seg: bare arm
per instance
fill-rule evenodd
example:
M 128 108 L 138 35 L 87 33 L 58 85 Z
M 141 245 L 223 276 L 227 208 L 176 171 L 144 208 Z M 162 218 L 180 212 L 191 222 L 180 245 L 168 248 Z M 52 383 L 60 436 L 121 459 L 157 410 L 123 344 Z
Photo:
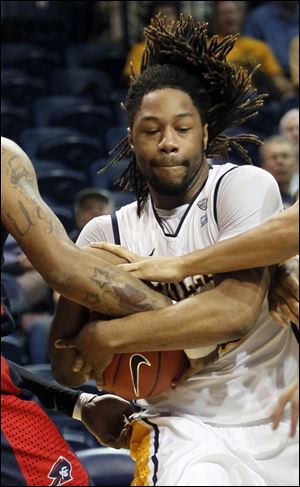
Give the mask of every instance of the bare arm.
M 179 281 L 190 275 L 229 272 L 239 269 L 271 265 L 282 262 L 297 254 L 299 242 L 299 228 L 298 224 L 299 210 L 298 200 L 293 206 L 283 212 L 275 215 L 263 224 L 234 238 L 219 242 L 212 246 L 179 257 L 155 257 L 141 258 L 124 248 L 107 243 L 93 244 L 93 246 L 111 251 L 133 263 L 120 265 L 120 267 L 141 279 L 166 282 Z
M 88 307 L 113 316 L 123 316 L 134 312 L 153 309 L 153 302 L 157 308 L 165 306 L 168 300 L 131 276 L 124 273 L 105 261 L 80 249 L 70 240 L 58 219 L 42 199 L 39 193 L 36 177 L 32 164 L 24 152 L 18 145 L 6 138 L 1 138 L 1 219 L 8 232 L 13 235 L 35 268 L 54 289 L 67 298 Z
M 61 340 L 57 343 L 58 348 L 71 347 L 82 353 L 83 363 L 91 365 L 95 378 L 100 385 L 107 354 L 142 351 L 166 350 L 196 348 L 219 344 L 244 337 L 250 330 L 258 315 L 269 284 L 268 270 L 251 270 L 220 277 L 222 281 L 212 290 L 186 299 L 175 305 L 161 310 L 138 314 L 110 321 L 95 321 L 84 327 L 75 339 Z

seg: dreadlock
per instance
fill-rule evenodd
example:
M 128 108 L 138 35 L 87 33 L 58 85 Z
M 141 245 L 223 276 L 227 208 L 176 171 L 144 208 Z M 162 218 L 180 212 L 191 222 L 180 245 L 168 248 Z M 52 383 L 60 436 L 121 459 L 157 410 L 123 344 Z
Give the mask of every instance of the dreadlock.
M 216 35 L 209 40 L 207 32 L 208 23 L 195 22 L 191 16 L 184 20 L 182 13 L 179 20 L 167 26 L 166 19 L 161 19 L 158 14 L 144 31 L 146 44 L 141 66 L 141 75 L 136 79 L 132 75 L 132 81 L 124 105 L 129 121 L 129 127 L 133 126 L 135 116 L 140 107 L 143 98 L 148 92 L 167 87 L 185 91 L 191 98 L 199 112 L 202 123 L 208 123 L 208 144 L 205 152 L 207 157 L 228 157 L 228 152 L 233 148 L 251 165 L 251 160 L 247 152 L 240 143 L 249 141 L 260 145 L 260 140 L 254 135 L 249 134 L 245 135 L 229 136 L 222 134 L 225 130 L 243 123 L 256 115 L 266 95 L 257 95 L 256 89 L 252 87 L 251 81 L 256 68 L 250 73 L 226 62 L 226 56 L 234 45 L 238 35 L 228 35 L 219 43 Z M 140 215 L 147 198 L 149 189 L 139 170 L 133 153 L 126 136 L 113 150 L 114 157 L 105 169 L 117 163 L 126 156 L 130 157 L 129 164 L 117 182 L 124 191 L 133 190 L 137 197 L 138 216 Z

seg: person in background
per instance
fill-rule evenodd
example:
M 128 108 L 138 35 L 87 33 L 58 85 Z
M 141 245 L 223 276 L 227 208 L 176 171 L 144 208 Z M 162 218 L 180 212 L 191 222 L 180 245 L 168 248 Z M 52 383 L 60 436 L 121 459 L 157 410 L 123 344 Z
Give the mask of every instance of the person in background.
M 239 36 L 232 50 L 228 53 L 227 58 L 228 62 L 244 67 L 251 71 L 258 65 L 260 65 L 253 78 L 253 82 L 260 92 L 266 92 L 272 97 L 280 97 L 288 93 L 293 92 L 293 86 L 291 82 L 287 77 L 274 55 L 270 46 L 265 42 L 246 35 L 239 35 Z M 215 1 L 212 7 L 213 29 L 221 40 L 227 35 L 240 34 L 244 20 L 244 9 L 239 2 L 233 1 Z
M 145 46 L 145 40 L 137 43 L 132 46 L 128 55 L 125 66 L 124 65 L 123 75 L 128 85 L 132 74 L 132 70 L 135 76 L 140 73 L 140 68 L 143 54 Z M 148 18 L 146 24 L 150 22 L 151 18 L 160 12 L 162 18 L 166 16 L 167 20 L 169 24 L 178 17 L 178 7 L 175 2 L 169 1 L 159 1 L 157 2 L 150 2 Z
M 293 145 L 297 155 L 297 166 L 290 183 L 289 191 L 293 196 L 299 189 L 299 108 L 294 108 L 285 113 L 280 120 L 279 125 L 279 133 L 285 137 L 290 140 Z
M 297 169 L 297 155 L 294 146 L 289 140 L 282 136 L 278 135 L 274 135 L 266 139 L 259 150 L 260 164 L 261 167 L 272 174 L 277 181 L 284 206 L 289 207 L 294 201 L 294 196 L 289 190 L 293 175 Z
M 114 199 L 112 194 L 107 190 L 94 187 L 89 187 L 80 191 L 75 195 L 74 202 L 74 211 L 77 229 L 69 235 L 72 240 L 75 241 L 83 227 L 94 217 L 109 214 L 114 211 Z
M 290 46 L 289 55 L 291 79 L 294 86 L 297 91 L 299 88 L 299 34 L 292 39 Z
M 268 1 L 254 9 L 247 15 L 243 28 L 243 34 L 263 41 L 270 46 L 279 64 L 283 70 L 286 76 L 290 77 L 290 64 L 289 55 L 291 42 L 294 37 L 299 34 L 299 24 L 298 20 L 299 12 L 299 3 L 296 1 Z

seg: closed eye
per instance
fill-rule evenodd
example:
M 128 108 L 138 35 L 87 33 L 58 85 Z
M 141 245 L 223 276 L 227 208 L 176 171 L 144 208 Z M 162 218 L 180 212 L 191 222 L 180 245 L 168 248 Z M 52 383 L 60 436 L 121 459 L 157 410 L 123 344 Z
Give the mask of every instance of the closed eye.
M 176 129 L 178 132 L 183 133 L 188 132 L 190 129 L 190 127 L 180 127 Z

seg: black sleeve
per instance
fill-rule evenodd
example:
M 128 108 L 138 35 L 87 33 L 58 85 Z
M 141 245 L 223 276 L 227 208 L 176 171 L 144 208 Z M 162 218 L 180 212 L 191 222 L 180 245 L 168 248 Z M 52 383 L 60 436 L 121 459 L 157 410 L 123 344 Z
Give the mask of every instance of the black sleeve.
M 74 390 L 62 386 L 55 382 L 50 382 L 39 376 L 33 374 L 24 368 L 14 363 L 7 360 L 9 367 L 19 375 L 21 379 L 21 384 L 22 386 L 35 394 L 43 406 L 47 409 L 57 411 L 72 417 L 73 410 L 78 397 L 82 391 Z

